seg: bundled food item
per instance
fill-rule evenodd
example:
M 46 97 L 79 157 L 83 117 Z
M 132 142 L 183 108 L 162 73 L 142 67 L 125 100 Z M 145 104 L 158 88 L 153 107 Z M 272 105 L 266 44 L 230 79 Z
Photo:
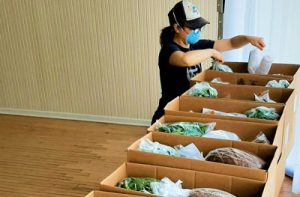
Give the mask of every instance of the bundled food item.
M 151 140 L 147 139 L 142 139 L 139 145 L 139 148 L 137 148 L 141 151 L 147 152 L 172 156 L 183 157 L 187 158 L 200 160 L 204 160 L 203 153 L 200 152 L 196 146 L 192 143 L 186 146 L 178 145 L 174 147 L 174 148 L 160 143 L 158 142 L 152 142 Z
M 222 130 L 212 130 L 214 131 L 210 131 L 203 135 L 202 137 L 218 139 L 227 140 L 241 141 L 241 140 L 235 133 Z
M 273 60 L 271 57 L 272 56 L 267 55 L 265 56 L 264 56 L 259 65 L 259 66 L 255 72 L 257 74 L 265 75 L 268 74 L 272 64 Z
M 254 118 L 270 120 L 276 120 L 280 117 L 279 115 L 274 108 L 264 107 L 266 106 L 261 106 L 259 107 L 253 108 L 249 110 L 245 113 L 248 118 Z
M 146 152 L 154 153 L 159 154 L 174 156 L 178 156 L 179 157 L 180 155 L 177 150 L 169 146 L 164 145 L 159 143 L 160 142 L 153 142 L 148 139 L 142 139 L 139 146 L 139 150 Z
M 210 188 L 198 188 L 196 189 L 192 189 L 191 194 L 190 192 L 189 197 L 235 197 L 235 196 L 227 192 L 221 190 Z
M 241 166 L 245 167 L 261 169 L 265 167 L 266 163 L 266 162 L 257 156 L 251 153 L 234 148 L 228 147 L 226 148 L 220 148 L 210 151 L 205 158 L 205 160 L 210 161 L 228 164 Z
M 117 188 L 118 187 L 131 190 L 138 191 L 142 192 L 149 193 L 153 194 L 153 188 L 151 187 L 151 183 L 155 182 L 159 182 L 160 181 L 154 178 L 146 178 L 134 177 L 130 177 L 122 180 L 122 181 L 117 184 Z
M 204 134 L 214 129 L 216 124 L 215 122 L 209 123 L 189 122 L 181 122 L 169 123 L 161 124 L 158 120 L 157 123 L 158 131 L 175 134 L 191 136 L 196 136 L 200 137 Z
M 269 94 L 269 90 L 267 90 L 263 92 L 259 95 L 254 94 L 255 98 L 255 101 L 263 102 L 276 103 L 276 102 L 270 99 Z
M 253 49 L 255 50 L 250 51 L 248 62 L 248 72 L 252 74 L 256 74 L 255 73 L 259 66 L 262 58 L 262 53 L 257 49 Z
M 213 61 L 212 64 L 212 70 L 214 70 L 224 72 L 232 72 L 230 73 L 234 72 L 232 70 L 228 65 L 222 64 L 216 61 Z
M 248 117 L 244 114 L 238 113 L 231 113 L 223 112 L 215 110 L 214 110 L 207 108 L 203 108 L 202 111 L 203 115 L 204 114 L 219 115 L 224 116 L 237 117 L 246 118 Z
M 270 144 L 270 142 L 267 138 L 265 134 L 262 132 L 260 132 L 252 142 L 258 143 L 269 144 Z
M 216 98 L 218 94 L 217 90 L 209 85 L 209 83 L 205 82 L 200 82 L 202 83 L 197 83 L 188 91 L 188 95 L 193 96 L 199 97 L 203 97 Z
M 213 83 L 225 84 L 229 84 L 229 82 L 223 82 L 220 77 L 216 77 L 218 78 L 214 78 L 214 79 L 210 81 Z
M 272 80 L 268 82 L 266 86 L 266 87 L 281 88 L 288 88 L 290 84 L 289 83 L 287 80 L 280 80 L 277 82 L 276 80 Z

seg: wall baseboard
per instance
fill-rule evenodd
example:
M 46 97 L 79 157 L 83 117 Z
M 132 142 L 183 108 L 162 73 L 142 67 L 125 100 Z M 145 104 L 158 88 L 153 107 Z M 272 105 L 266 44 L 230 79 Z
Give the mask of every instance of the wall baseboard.
M 68 113 L 60 112 L 40 111 L 36 110 L 26 110 L 22 109 L 6 108 L 0 108 L 0 114 L 15 115 L 29 116 L 36 117 L 50 118 L 59 119 L 73 120 L 86 121 L 117 124 L 131 125 L 140 126 L 150 126 L 150 120 L 144 119 L 137 119 L 120 117 L 108 116 L 95 115 L 83 114 Z

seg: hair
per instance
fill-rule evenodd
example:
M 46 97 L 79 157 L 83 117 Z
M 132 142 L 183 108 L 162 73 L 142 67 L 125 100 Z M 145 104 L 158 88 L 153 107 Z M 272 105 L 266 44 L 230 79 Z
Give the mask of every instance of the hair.
M 168 26 L 164 28 L 161 31 L 160 38 L 160 42 L 161 46 L 167 43 L 171 43 L 173 40 L 175 34 L 175 30 L 174 30 L 173 26 Z

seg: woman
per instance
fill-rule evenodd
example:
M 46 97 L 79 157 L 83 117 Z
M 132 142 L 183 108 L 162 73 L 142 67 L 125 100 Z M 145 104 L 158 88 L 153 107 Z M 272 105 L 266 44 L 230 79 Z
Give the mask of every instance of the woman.
M 151 124 L 152 124 L 164 114 L 164 108 L 166 104 L 189 89 L 189 80 L 202 71 L 201 62 L 211 58 L 222 63 L 224 58 L 221 52 L 239 48 L 249 43 L 261 50 L 266 46 L 262 38 L 258 37 L 240 35 L 229 39 L 218 40 L 214 41 L 210 40 L 200 40 L 201 36 L 201 28 L 210 22 L 201 17 L 197 7 L 189 1 L 184 0 L 177 3 L 170 11 L 168 15 L 170 26 L 164 28 L 161 33 L 160 38 L 161 49 L 159 56 L 159 63 L 162 94 L 159 102 L 159 106 L 153 116 Z

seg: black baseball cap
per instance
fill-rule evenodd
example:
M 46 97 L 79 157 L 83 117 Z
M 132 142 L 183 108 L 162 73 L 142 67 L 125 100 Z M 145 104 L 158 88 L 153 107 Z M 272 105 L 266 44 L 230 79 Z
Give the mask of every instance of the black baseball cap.
M 200 13 L 196 5 L 195 5 L 189 1 L 185 0 L 179 2 L 172 8 L 168 14 L 169 20 L 171 26 L 176 23 L 182 27 L 186 26 L 192 29 L 197 29 L 197 28 L 201 29 L 204 25 L 209 24 L 210 24 L 210 22 L 200 16 Z

